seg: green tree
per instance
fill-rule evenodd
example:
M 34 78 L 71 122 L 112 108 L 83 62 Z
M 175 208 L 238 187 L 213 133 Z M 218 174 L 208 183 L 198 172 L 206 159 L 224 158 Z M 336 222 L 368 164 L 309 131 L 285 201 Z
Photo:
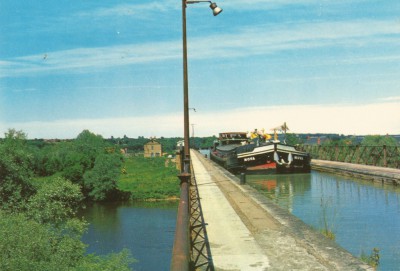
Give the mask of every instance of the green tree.
M 286 133 L 286 139 L 285 139 L 287 144 L 290 145 L 294 145 L 301 144 L 302 142 L 302 141 L 296 134 L 290 133 Z
M 84 167 L 85 170 L 93 168 L 96 157 L 100 154 L 105 152 L 106 142 L 100 135 L 96 135 L 88 130 L 83 130 L 77 137 L 73 142 L 74 148 L 74 152 L 85 155 L 80 157 L 80 162 Z
M 369 136 L 365 136 L 361 143 L 361 145 L 368 146 L 384 146 L 382 145 L 391 146 L 397 146 L 398 144 L 395 138 L 392 137 L 388 135 L 387 136 L 373 135 L 367 135 Z
M 84 187 L 88 192 L 89 196 L 96 201 L 100 201 L 105 200 L 114 193 L 117 189 L 117 182 L 119 178 L 122 162 L 121 155 L 114 153 L 110 154 L 101 154 L 96 158 L 94 166 L 92 170 L 86 172 L 83 177 L 84 181 Z
M 5 271 L 52 271 L 56 270 L 61 271 L 85 271 L 90 270 L 109 271 L 130 270 L 128 265 L 134 261 L 128 251 L 124 251 L 103 257 L 97 256 L 93 254 L 86 256 L 86 245 L 80 240 L 84 227 L 77 231 L 77 220 L 70 220 L 63 229 L 56 229 L 44 224 L 28 219 L 24 214 L 6 214 L 0 210 L 0 270 Z M 68 230 L 72 227 L 75 231 Z
M 5 135 L 5 139 L 0 141 L 0 271 L 19 270 L 19 271 L 32 270 L 45 271 L 49 270 L 71 271 L 102 270 L 106 271 L 129 270 L 129 265 L 133 260 L 128 251 L 109 255 L 104 257 L 93 255 L 86 255 L 86 245 L 81 241 L 82 235 L 87 227 L 86 222 L 74 218 L 83 198 L 80 186 L 60 178 L 55 178 L 41 184 L 36 193 L 31 181 L 33 164 L 32 148 L 26 145 L 26 135 L 22 132 L 11 129 Z M 75 151 L 72 144 L 68 143 L 63 145 L 59 166 L 63 163 L 69 151 Z M 101 153 L 101 147 L 95 147 L 97 152 Z
M 23 132 L 10 129 L 8 133 L 5 134 L 5 139 L 0 144 L 0 209 L 11 211 L 17 211 L 24 208 L 26 201 L 30 195 L 34 194 L 34 188 L 31 183 L 31 178 L 33 173 L 31 169 L 32 165 L 32 156 L 29 152 L 26 145 L 26 136 Z
M 65 270 L 72 265 L 75 261 L 79 260 L 79 255 L 83 255 L 85 246 L 78 240 L 70 240 L 69 238 L 58 236 L 57 233 L 37 222 L 26 218 L 23 214 L 7 215 L 0 213 L 0 258 L 0 270 Z M 73 252 L 73 255 L 70 255 L 65 252 Z
M 62 178 L 58 177 L 41 185 L 36 194 L 29 199 L 27 211 L 30 217 L 42 224 L 46 223 L 58 226 L 66 223 L 68 220 L 73 218 L 82 204 L 83 198 L 79 185 L 74 184 L 69 181 Z
M 63 169 L 62 176 L 67 179 L 73 182 L 73 183 L 82 184 L 83 177 L 84 171 L 84 166 L 77 161 L 76 162 L 76 163 L 69 165 Z

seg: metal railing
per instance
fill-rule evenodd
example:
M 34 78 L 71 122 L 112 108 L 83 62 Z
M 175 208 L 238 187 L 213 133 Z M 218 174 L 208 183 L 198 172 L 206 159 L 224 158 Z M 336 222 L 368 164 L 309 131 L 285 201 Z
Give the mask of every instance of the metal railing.
M 299 147 L 303 150 L 310 153 L 313 159 L 317 159 L 351 163 L 360 164 L 376 166 L 394 168 L 400 168 L 400 148 L 397 146 L 373 146 L 353 145 L 335 146 L 313 145 L 303 145 Z
M 190 188 L 190 245 L 192 260 L 190 268 L 197 271 L 214 271 L 214 267 L 212 259 L 210 245 L 208 239 L 205 220 L 203 215 L 200 197 L 195 176 L 191 178 L 192 182 Z
M 180 180 L 180 200 L 178 208 L 175 236 L 171 263 L 170 270 L 175 271 L 183 271 L 196 270 L 213 271 L 214 269 L 206 229 L 206 224 L 203 216 L 197 184 L 195 176 L 182 170 L 178 177 Z M 183 169 L 184 160 L 183 150 L 177 154 L 177 166 Z M 193 172 L 192 167 L 190 172 Z
M 177 176 L 180 180 L 180 199 L 178 209 L 176 225 L 174 242 L 170 270 L 177 271 L 186 271 L 190 270 L 190 264 L 191 260 L 190 253 L 190 227 L 189 229 L 190 221 L 190 212 L 189 190 L 191 175 L 184 171 L 184 153 L 182 148 L 176 158 L 180 161 L 176 161 L 180 168 L 182 172 Z

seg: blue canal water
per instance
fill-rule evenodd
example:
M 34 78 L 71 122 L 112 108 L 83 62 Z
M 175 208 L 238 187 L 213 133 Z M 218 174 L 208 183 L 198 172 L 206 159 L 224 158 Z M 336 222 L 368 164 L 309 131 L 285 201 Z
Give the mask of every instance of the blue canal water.
M 177 204 L 168 204 L 120 203 L 96 204 L 89 206 L 81 213 L 90 224 L 88 231 L 83 237 L 82 241 L 89 245 L 87 252 L 99 255 L 103 255 L 114 252 L 119 252 L 125 248 L 129 249 L 137 262 L 131 265 L 132 269 L 137 271 L 160 270 L 169 270 L 170 266 L 175 229 L 177 210 Z
M 286 209 L 309 225 L 318 230 L 327 228 L 335 234 L 337 243 L 357 257 L 363 253 L 368 255 L 372 253 L 373 248 L 378 248 L 380 252 L 380 264 L 377 270 L 400 270 L 400 188 L 398 187 L 371 183 L 313 171 L 311 174 L 288 175 L 271 175 L 247 176 L 247 182 L 256 188 L 277 204 Z

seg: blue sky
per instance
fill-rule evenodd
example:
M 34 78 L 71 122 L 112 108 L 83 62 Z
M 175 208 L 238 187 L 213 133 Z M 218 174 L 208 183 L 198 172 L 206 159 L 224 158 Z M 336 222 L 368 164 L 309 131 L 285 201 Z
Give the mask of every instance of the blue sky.
M 195 135 L 204 136 L 215 135 L 222 131 L 247 131 L 256 128 L 270 129 L 286 122 L 293 133 L 315 132 L 349 134 L 400 134 L 400 1 L 344 0 L 329 1 L 297 0 L 270 1 L 266 0 L 221 0 L 216 3 L 225 10 L 214 18 L 207 3 L 190 4 L 187 9 L 190 108 L 197 108 L 190 111 L 190 122 L 195 128 Z M 0 0 L 0 135 L 12 128 L 25 131 L 30 138 L 73 138 L 85 128 L 105 137 L 126 135 L 130 137 L 145 136 L 183 136 L 182 37 L 181 0 L 144 1 L 8 0 Z

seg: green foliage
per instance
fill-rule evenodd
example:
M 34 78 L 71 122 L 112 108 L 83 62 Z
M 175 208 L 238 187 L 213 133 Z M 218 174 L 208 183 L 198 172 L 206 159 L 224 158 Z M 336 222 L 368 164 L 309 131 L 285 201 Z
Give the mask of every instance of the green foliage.
M 353 140 L 351 138 L 343 137 L 345 136 L 341 136 L 335 135 L 337 136 L 332 136 L 330 137 L 321 144 L 324 146 L 344 146 L 351 145 L 353 144 Z
M 130 192 L 132 199 L 137 200 L 163 199 L 174 198 L 178 197 L 179 193 L 179 181 L 177 177 L 178 172 L 175 167 L 175 164 L 163 157 L 148 158 L 138 157 L 133 157 L 125 160 L 124 166 L 126 173 L 121 175 L 118 184 L 119 188 L 124 191 Z
M 361 252 L 361 257 L 360 255 L 361 260 L 368 264 L 376 269 L 378 266 L 380 262 L 380 252 L 378 248 L 373 248 L 373 249 L 370 255 L 366 255 L 364 251 Z
M 109 139 L 107 141 L 114 145 L 116 145 L 120 148 L 126 148 L 130 151 L 128 152 L 141 153 L 144 151 L 144 146 L 149 140 L 148 138 L 144 138 L 142 135 L 137 138 L 129 138 L 125 136 L 122 138 L 116 138 L 112 137 Z M 163 145 L 162 146 L 163 153 L 167 153 L 171 154 L 175 153 L 178 140 L 179 141 L 184 139 L 179 137 L 167 138 L 162 137 L 155 140 Z M 201 148 L 205 149 L 213 146 L 213 143 L 216 138 L 214 135 L 210 137 L 198 137 L 190 138 L 192 148 Z
M 83 165 L 81 164 L 77 161 L 77 163 L 76 164 L 72 164 L 64 168 L 64 169 L 62 172 L 62 176 L 67 179 L 74 183 L 81 184 L 83 179 L 84 169 Z
M 30 143 L 31 149 L 35 159 L 34 168 L 35 173 L 39 176 L 49 176 L 59 172 L 63 172 L 62 175 L 75 183 L 82 183 L 82 179 L 84 172 L 93 168 L 95 160 L 97 156 L 106 152 L 106 148 L 110 145 L 100 136 L 94 134 L 87 130 L 84 130 L 79 134 L 75 140 L 54 143 L 54 142 L 42 145 L 38 149 L 37 144 Z
M 114 192 L 117 188 L 117 181 L 119 177 L 122 164 L 121 155 L 113 153 L 115 154 L 102 154 L 98 156 L 95 161 L 93 169 L 85 173 L 83 178 L 84 180 L 84 188 L 89 191 L 88 195 L 96 201 L 99 201 L 107 199 L 109 194 Z
M 171 138 L 167 138 L 161 137 L 160 139 L 156 139 L 162 146 L 163 153 L 169 153 L 171 154 L 175 152 L 177 143 L 182 138 L 175 138 L 177 137 Z M 143 151 L 143 147 L 142 145 L 142 149 Z
M 320 230 L 320 232 L 326 237 L 331 240 L 335 241 L 336 237 L 336 235 L 331 230 L 325 229 Z
M 323 226 L 322 230 L 319 231 L 329 239 L 333 240 L 337 239 L 333 231 L 336 215 L 336 210 L 331 213 L 329 213 L 329 207 L 331 204 L 331 199 L 326 199 L 323 197 L 321 197 L 321 201 L 320 205 L 321 209 L 321 222 Z
M 190 138 L 191 144 L 192 147 L 198 149 L 207 149 L 211 147 L 212 147 L 214 142 L 217 138 L 216 136 L 213 136 L 209 137 L 198 137 Z
M 74 142 L 74 151 L 75 155 L 79 153 L 79 154 L 83 154 L 78 159 L 80 163 L 84 166 L 85 170 L 93 167 L 96 157 L 100 154 L 105 152 L 105 148 L 107 145 L 104 139 L 100 135 L 96 135 L 87 130 L 84 130 L 79 134 Z
M 36 194 L 29 199 L 28 206 L 28 214 L 35 220 L 40 223 L 48 223 L 57 226 L 64 224 L 70 219 L 74 217 L 82 204 L 83 198 L 80 187 L 62 178 L 56 178 L 43 184 L 38 190 Z
M 65 262 L 72 260 L 76 261 L 76 253 L 83 255 L 84 249 L 84 244 L 57 236 L 57 233 L 52 231 L 48 228 L 37 222 L 27 219 L 23 214 L 13 215 L 7 215 L 0 213 L 0 258 L 0 270 L 62 270 L 62 268 L 71 266 Z M 67 247 L 73 247 L 74 251 L 72 257 L 64 252 L 72 250 Z
M 302 142 L 302 141 L 296 134 L 290 133 L 286 133 L 286 143 L 289 145 L 294 145 L 301 144 Z
M 50 176 L 54 174 L 63 170 L 65 166 L 65 157 L 68 152 L 69 151 L 67 147 L 70 144 L 66 142 L 59 142 L 57 143 L 48 143 L 40 148 L 36 147 L 34 144 L 29 143 L 31 147 L 31 151 L 34 157 L 33 169 L 36 176 Z
M 21 131 L 9 130 L 4 140 L 0 140 L 0 270 L 5 271 L 12 270 L 27 271 L 36 270 L 40 271 L 53 270 L 67 271 L 74 270 L 129 270 L 129 264 L 134 260 L 127 251 L 106 256 L 86 255 L 86 245 L 81 242 L 81 237 L 87 227 L 87 223 L 74 217 L 82 203 L 83 197 L 80 186 L 62 178 L 46 178 L 40 182 L 36 182 L 37 192 L 31 183 L 33 174 L 32 167 L 37 173 L 46 174 L 70 167 L 71 168 L 94 169 L 110 167 L 118 179 L 121 161 L 110 157 L 121 157 L 114 154 L 105 155 L 104 142 L 100 145 L 100 139 L 89 132 L 83 132 L 76 145 L 72 142 L 67 142 L 52 146 L 40 145 L 40 148 L 26 145 L 26 135 Z M 78 153 L 83 150 L 88 151 L 88 157 L 83 153 L 73 156 L 73 152 Z M 41 161 L 46 163 L 45 167 L 39 167 Z M 99 171 L 105 175 L 109 171 Z M 61 175 L 60 171 L 55 175 Z
M 130 271 L 129 264 L 136 262 L 136 261 L 131 255 L 129 250 L 125 249 L 118 253 L 112 253 L 108 255 L 104 256 L 97 256 L 93 254 L 88 255 L 81 265 L 75 270 L 79 271 L 99 271 L 97 270 L 104 271 Z
M 52 271 L 57 270 L 61 271 L 80 270 L 103 270 L 107 271 L 116 270 L 129 270 L 129 263 L 134 261 L 127 251 L 102 257 L 94 255 L 86 255 L 86 245 L 80 241 L 83 227 L 81 222 L 74 220 L 66 224 L 65 228 L 57 230 L 49 226 L 27 218 L 22 214 L 6 214 L 0 211 L 0 270 L 5 271 Z
M 367 136 L 365 136 L 361 143 L 361 145 L 368 146 L 384 146 L 382 145 L 391 146 L 398 146 L 396 139 L 390 136 L 371 135 Z
M 8 140 L 15 143 L 16 144 L 18 144 L 25 141 L 27 139 L 27 135 L 22 130 L 18 131 L 14 129 L 9 129 L 8 132 L 5 133 L 5 141 L 9 141 Z
M 34 169 L 37 176 L 46 176 L 55 175 L 60 176 L 76 184 L 80 185 L 85 196 L 95 201 L 105 200 L 120 194 L 118 194 L 116 183 L 122 163 L 121 161 L 122 157 L 115 149 L 100 136 L 94 134 L 86 129 L 79 134 L 75 140 L 53 143 L 46 145 L 41 145 L 40 149 L 36 147 L 31 147 L 35 157 Z
M 32 171 L 31 172 L 32 157 L 28 151 L 26 145 L 25 134 L 13 130 L 9 130 L 9 133 L 6 133 L 5 138 L 0 144 L 0 209 L 12 211 L 17 211 L 23 209 L 27 198 L 34 193 L 34 188 L 31 183 Z

